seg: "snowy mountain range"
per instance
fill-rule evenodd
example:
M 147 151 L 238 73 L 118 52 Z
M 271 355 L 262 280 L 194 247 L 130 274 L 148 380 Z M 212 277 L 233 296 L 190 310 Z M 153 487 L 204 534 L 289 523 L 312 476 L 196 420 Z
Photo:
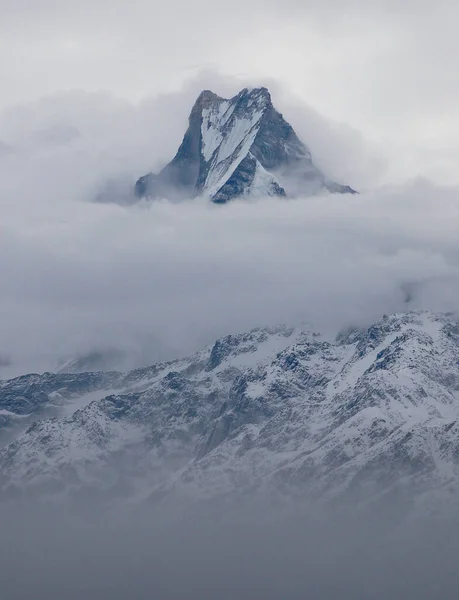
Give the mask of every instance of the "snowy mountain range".
M 192 500 L 226 498 L 236 494 L 260 491 L 332 502 L 344 497 L 369 504 L 387 496 L 402 499 L 409 511 L 426 510 L 457 498 L 459 478 L 459 318 L 453 315 L 414 312 L 386 317 L 364 330 L 349 330 L 331 341 L 312 331 L 288 328 L 258 329 L 239 335 L 229 335 L 190 357 L 128 372 L 28 375 L 0 383 L 0 498 L 5 500 L 23 494 L 47 498 L 59 498 L 85 494 L 93 498 L 160 502 L 177 494 Z
M 245 196 L 306 196 L 323 192 L 342 193 L 356 193 L 348 186 L 339 184 L 326 177 L 313 163 L 310 151 L 297 136 L 293 129 L 273 106 L 269 90 L 262 88 L 244 89 L 232 99 L 224 99 L 207 90 L 200 94 L 190 114 L 188 129 L 174 159 L 158 174 L 149 173 L 138 180 L 135 187 L 136 197 L 165 198 L 177 200 L 199 196 L 207 197 L 215 203 L 225 203 L 235 198 Z

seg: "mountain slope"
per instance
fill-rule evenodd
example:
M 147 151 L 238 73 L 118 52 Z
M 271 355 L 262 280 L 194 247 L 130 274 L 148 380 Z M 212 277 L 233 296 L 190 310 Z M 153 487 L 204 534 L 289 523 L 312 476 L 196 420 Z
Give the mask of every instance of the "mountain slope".
M 83 406 L 67 417 L 40 420 L 0 452 L 0 490 L 3 498 L 22 492 L 44 495 L 83 493 L 114 497 L 159 499 L 176 494 L 193 500 L 225 497 L 254 490 L 333 501 L 344 496 L 370 503 L 384 496 L 403 497 L 411 506 L 430 506 L 439 499 L 457 498 L 459 477 L 459 322 L 454 316 L 425 313 L 408 313 L 385 318 L 364 331 L 353 331 L 332 342 L 310 332 L 289 329 L 261 330 L 222 339 L 192 357 L 121 376 L 123 391 Z M 3 390 L 18 384 L 5 382 Z
M 326 191 L 337 193 L 355 193 L 352 189 L 327 179 L 313 164 L 309 150 L 298 138 L 293 129 L 273 106 L 269 91 L 265 88 L 244 89 L 232 99 L 226 100 L 209 91 L 201 92 L 190 114 L 189 127 L 174 159 L 157 176 L 151 173 L 142 177 L 137 181 L 135 190 L 137 197 L 169 198 L 175 200 L 204 195 L 216 203 L 223 203 L 241 196 L 285 196 L 308 195 Z

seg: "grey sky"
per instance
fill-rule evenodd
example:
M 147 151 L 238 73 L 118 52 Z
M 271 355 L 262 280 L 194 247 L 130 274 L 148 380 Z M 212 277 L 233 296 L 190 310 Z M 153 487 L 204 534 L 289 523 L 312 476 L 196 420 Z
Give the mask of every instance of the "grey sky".
M 230 3 L 209 0 L 160 2 L 148 0 L 82 0 L 78 2 L 67 0 L 0 0 L 0 72 L 2 76 L 2 106 L 33 100 L 60 90 L 79 89 L 88 91 L 107 90 L 125 98 L 136 100 L 180 87 L 186 78 L 205 68 L 236 75 L 257 83 L 271 78 L 327 117 L 347 124 L 388 147 L 390 154 L 403 160 L 398 178 L 420 174 L 451 183 L 458 183 L 459 133 L 459 85 L 455 75 L 459 61 L 459 39 L 455 31 L 459 16 L 459 5 L 453 0 L 383 0 L 339 2 L 335 0 L 234 0 Z
M 60 359 L 97 348 L 158 346 L 163 356 L 189 352 L 219 336 L 260 325 L 306 320 L 321 329 L 371 321 L 386 312 L 418 308 L 455 310 L 459 288 L 457 246 L 458 192 L 438 184 L 459 184 L 459 87 L 455 76 L 459 53 L 454 27 L 459 13 L 454 2 L 372 1 L 294 1 L 234 0 L 231 4 L 202 0 L 193 3 L 102 0 L 71 2 L 64 0 L 0 0 L 0 70 L 3 82 L 0 109 L 0 271 L 2 283 L 0 337 L 0 362 L 7 364 L 0 376 L 53 368 Z M 138 176 L 169 161 L 183 136 L 190 108 L 200 90 L 207 87 L 229 97 L 247 83 L 270 86 L 275 103 L 312 151 L 315 162 L 329 176 L 364 192 L 358 197 L 305 199 L 295 202 L 236 203 L 218 211 L 197 201 L 176 207 L 165 203 L 133 208 L 90 203 L 109 184 L 111 189 L 130 190 Z

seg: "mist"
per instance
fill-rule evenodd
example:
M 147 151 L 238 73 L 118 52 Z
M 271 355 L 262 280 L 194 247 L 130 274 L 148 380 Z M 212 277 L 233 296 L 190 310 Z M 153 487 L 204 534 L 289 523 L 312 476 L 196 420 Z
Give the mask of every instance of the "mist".
M 457 233 L 459 190 L 417 178 L 403 185 L 381 184 L 387 159 L 357 132 L 336 126 L 289 96 L 272 87 L 274 104 L 279 104 L 328 174 L 361 190 L 357 197 L 325 196 L 295 200 L 263 199 L 217 207 L 196 199 L 177 205 L 164 201 L 132 205 L 132 188 L 137 176 L 163 165 L 174 155 L 186 127 L 189 110 L 200 88 L 212 87 L 225 96 L 237 91 L 241 81 L 208 74 L 190 81 L 180 92 L 159 96 L 135 105 L 107 94 L 69 93 L 6 111 L 0 117 L 0 137 L 6 149 L 0 156 L 0 272 L 2 280 L 0 339 L 0 377 L 54 369 L 65 360 L 95 352 L 109 352 L 125 357 L 112 367 L 125 369 L 187 354 L 224 335 L 271 324 L 306 325 L 330 335 L 352 325 L 363 325 L 387 313 L 423 308 L 441 311 L 456 310 L 458 283 Z
M 405 598 L 409 600 L 452 599 L 456 597 L 459 580 L 455 559 L 458 549 L 458 524 L 450 521 L 418 523 L 415 530 L 394 533 L 394 526 L 384 510 L 362 516 L 348 507 L 345 516 L 323 510 L 315 514 L 298 505 L 286 511 L 270 508 L 262 500 L 257 503 L 242 501 L 236 506 L 209 509 L 166 517 L 163 512 L 151 507 L 137 507 L 135 512 L 101 513 L 82 505 L 73 510 L 60 508 L 1 511 L 0 573 L 2 597 L 9 600 L 76 600 L 81 598 L 122 600 L 128 598 L 253 599 L 274 600 L 279 598 L 325 600 L 332 598 L 347 600 L 385 600 L 389 598 Z
M 353 0 L 344 4 L 333 0 L 267 0 L 233 1 L 230 7 L 206 0 L 197 0 L 191 5 L 183 0 L 171 0 L 167 3 L 133 0 L 129 4 L 120 0 L 82 0 L 76 5 L 69 0 L 42 0 L 39 5 L 31 0 L 1 0 L 2 18 L 0 25 L 0 67 L 3 79 L 0 108 L 26 102 L 64 90 L 110 91 L 122 98 L 136 101 L 165 91 L 172 92 L 180 88 L 184 80 L 206 68 L 231 76 L 244 77 L 252 85 L 275 79 L 321 113 L 339 123 L 348 124 L 385 145 L 396 158 L 393 165 L 400 179 L 421 174 L 457 185 L 459 87 L 453 73 L 458 50 L 456 26 L 459 7 L 453 0 L 406 0 L 402 3 L 391 0 Z
M 0 337 L 5 358 L 3 368 L 49 368 L 60 358 L 105 348 L 133 349 L 153 344 L 158 359 L 185 354 L 226 334 L 277 323 L 306 324 L 332 335 L 350 325 L 363 325 L 388 313 L 424 308 L 441 311 L 455 310 L 459 282 L 455 224 L 459 215 L 456 190 L 440 190 L 423 182 L 401 190 L 357 196 L 353 198 L 324 197 L 285 201 L 266 199 L 251 203 L 236 202 L 226 207 L 209 206 L 196 199 L 177 206 L 165 201 L 133 207 L 76 204 L 51 220 L 2 228 L 0 267 L 2 274 L 1 312 L 9 317 L 0 324 Z

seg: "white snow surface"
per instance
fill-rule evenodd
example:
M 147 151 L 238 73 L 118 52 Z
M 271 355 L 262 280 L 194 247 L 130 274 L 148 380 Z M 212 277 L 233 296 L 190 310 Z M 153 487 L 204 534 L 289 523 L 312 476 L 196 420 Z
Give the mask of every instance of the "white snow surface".
M 309 495 L 326 500 L 349 494 L 369 500 L 403 487 L 413 491 L 415 506 L 431 506 L 432 498 L 459 496 L 459 317 L 422 312 L 387 316 L 364 331 L 354 331 L 333 342 L 309 331 L 285 328 L 259 329 L 236 336 L 228 336 L 188 358 L 128 373 L 120 388 L 106 388 L 116 395 L 103 399 L 87 394 L 69 404 L 66 417 L 41 420 L 0 453 L 1 491 L 6 492 L 14 486 L 31 491 L 42 490 L 51 481 L 53 493 L 71 494 L 73 489 L 87 488 L 108 489 L 115 485 L 131 491 L 130 499 L 179 493 L 196 500 L 228 496 L 244 489 L 281 490 L 285 493 Z
M 259 161 L 256 161 L 256 170 L 254 179 L 249 189 L 246 190 L 246 195 L 249 195 L 255 198 L 275 195 L 274 190 L 277 184 L 281 188 L 279 181 L 262 166 Z
M 205 161 L 210 163 L 208 173 L 203 188 L 203 192 L 211 197 L 228 181 L 243 159 L 247 156 L 259 130 L 266 105 L 262 97 L 254 97 L 249 103 L 246 112 L 242 115 L 235 115 L 236 101 L 220 100 L 203 110 L 201 131 L 202 141 L 202 154 Z
M 259 129 L 259 124 L 262 114 L 259 112 L 255 111 L 250 118 L 232 118 L 228 124 L 229 130 L 222 134 L 220 129 L 212 127 L 206 131 L 203 124 L 203 146 L 211 148 L 216 147 L 212 155 L 210 168 L 202 191 L 212 197 L 226 182 L 230 178 L 241 162 L 247 155 L 254 141 Z M 222 139 L 218 144 L 219 138 Z
M 214 153 L 223 141 L 223 136 L 220 129 L 224 127 L 234 112 L 234 105 L 227 100 L 222 100 L 217 104 L 203 110 L 202 117 L 202 154 L 207 163 L 212 157 Z

